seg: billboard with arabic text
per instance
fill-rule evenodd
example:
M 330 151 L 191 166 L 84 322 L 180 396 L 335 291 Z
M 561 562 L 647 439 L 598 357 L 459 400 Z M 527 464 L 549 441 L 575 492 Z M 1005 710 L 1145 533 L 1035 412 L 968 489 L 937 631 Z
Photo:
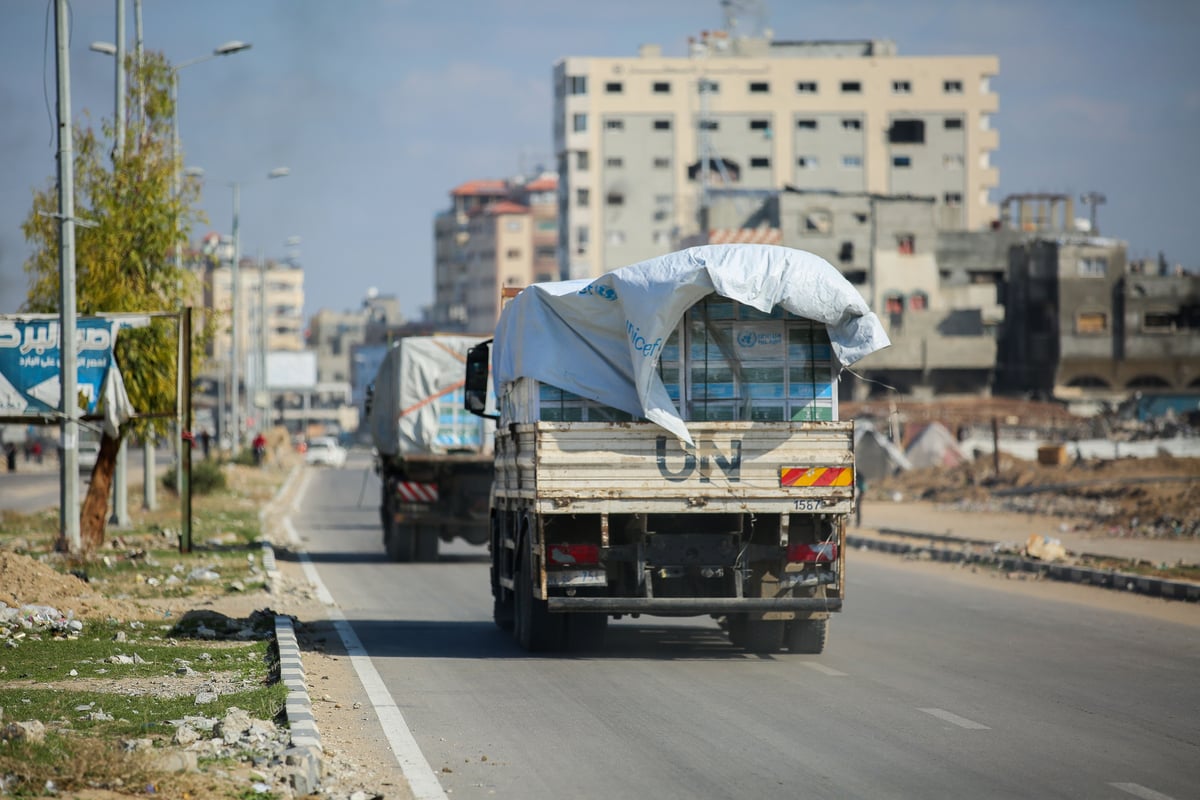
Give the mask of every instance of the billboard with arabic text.
M 0 416 L 21 416 L 42 417 L 51 415 L 60 410 L 61 392 L 61 327 L 57 315 L 30 315 L 26 316 L 0 316 Z M 75 340 L 78 390 L 86 399 L 85 414 L 96 414 L 106 377 L 113 362 L 113 349 L 121 321 L 100 317 L 80 317 L 77 321 Z

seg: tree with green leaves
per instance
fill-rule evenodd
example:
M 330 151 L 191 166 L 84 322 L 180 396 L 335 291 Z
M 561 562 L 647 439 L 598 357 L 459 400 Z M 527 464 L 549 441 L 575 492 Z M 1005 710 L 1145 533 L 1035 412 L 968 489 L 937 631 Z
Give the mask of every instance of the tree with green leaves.
M 199 197 L 199 183 L 189 177 L 177 182 L 181 170 L 173 149 L 172 67 L 161 53 L 146 53 L 140 66 L 130 56 L 125 146 L 117 152 L 115 121 L 104 121 L 101 136 L 90 127 L 75 125 L 75 214 L 82 223 L 76 230 L 76 306 L 78 315 L 131 312 L 174 312 L 201 299 L 198 279 L 191 271 L 175 267 L 174 250 L 188 241 L 193 224 L 204 220 L 195 205 Z M 114 352 L 131 402 L 139 415 L 170 412 L 176 408 L 177 327 L 159 320 L 147 327 L 121 330 Z M 31 282 L 24 309 L 30 312 L 60 313 L 58 186 L 53 181 L 45 190 L 35 192 L 32 210 L 21 228 L 34 251 L 24 266 Z M 103 433 L 100 451 L 81 510 L 81 543 L 86 553 L 102 546 L 116 458 L 122 440 L 131 433 L 146 442 L 166 433 L 167 419 L 142 417 L 123 423 L 116 438 Z M 202 329 L 193 339 L 192 359 L 202 358 L 208 331 Z

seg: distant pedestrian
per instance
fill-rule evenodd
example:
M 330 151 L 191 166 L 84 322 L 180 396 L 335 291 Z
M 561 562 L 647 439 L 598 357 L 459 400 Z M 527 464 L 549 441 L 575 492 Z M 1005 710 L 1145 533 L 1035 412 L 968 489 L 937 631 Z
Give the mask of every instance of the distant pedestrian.
M 203 458 L 207 461 L 210 457 L 210 452 L 212 436 L 208 430 L 205 427 L 201 432 L 200 436 Z
M 265 436 L 260 431 L 253 440 L 253 449 L 255 462 L 256 466 L 262 466 L 264 461 L 267 443 Z
M 17 469 L 17 449 L 15 444 L 11 442 L 5 444 L 7 468 L 8 472 L 15 472 Z

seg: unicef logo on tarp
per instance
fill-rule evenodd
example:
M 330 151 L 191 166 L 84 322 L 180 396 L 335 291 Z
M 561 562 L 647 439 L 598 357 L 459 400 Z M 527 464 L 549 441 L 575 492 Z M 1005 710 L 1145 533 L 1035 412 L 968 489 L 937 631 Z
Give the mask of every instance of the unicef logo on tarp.
M 754 331 L 747 330 L 740 333 L 738 337 L 738 344 L 744 348 L 749 348 L 754 347 L 757 342 L 758 336 Z
M 582 289 L 577 293 L 580 295 L 587 295 L 596 296 L 607 301 L 612 302 L 616 300 L 618 296 L 616 290 L 610 287 L 592 283 Z

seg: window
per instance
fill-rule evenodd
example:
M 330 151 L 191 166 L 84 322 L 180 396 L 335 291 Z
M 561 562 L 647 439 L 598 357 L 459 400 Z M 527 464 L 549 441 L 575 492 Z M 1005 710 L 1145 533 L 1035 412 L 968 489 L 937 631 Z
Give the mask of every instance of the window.
M 670 83 L 664 81 L 662 82 L 654 82 L 652 89 L 655 94 L 670 94 Z
M 797 128 L 803 130 L 817 130 L 817 119 L 806 119 L 797 119 Z
M 895 94 L 911 94 L 912 90 L 911 82 L 907 80 L 894 80 L 892 83 L 892 92 Z
M 605 91 L 609 94 L 619 94 L 623 93 L 623 82 L 607 82 L 605 85 Z
M 915 253 L 915 235 L 910 233 L 901 233 L 896 235 L 896 239 L 898 248 L 898 253 L 902 255 L 911 255 Z
M 522 231 L 522 223 L 518 220 L 510 220 L 505 223 L 505 230 L 512 233 L 516 233 Z
M 654 130 L 671 130 L 671 120 L 667 119 L 655 119 L 653 125 Z
M 841 84 L 841 93 L 861 93 L 862 89 L 860 81 L 843 81 Z
M 749 121 L 749 129 L 753 131 L 765 131 L 769 130 L 769 121 L 766 119 L 753 119 Z
M 818 209 L 806 213 L 804 217 L 804 229 L 805 233 L 827 234 L 831 232 L 832 226 L 832 215 L 828 210 Z
M 915 291 L 909 298 L 909 308 L 913 311 L 925 311 L 928 307 L 928 295 L 922 291 Z
M 667 220 L 670 214 L 665 210 L 659 209 L 654 212 L 653 217 L 654 221 L 661 222 Z
M 590 202 L 590 190 L 586 188 L 580 188 L 576 190 L 576 205 L 579 207 L 587 207 Z
M 769 92 L 769 82 L 755 81 L 749 83 L 749 93 L 754 94 L 764 94 Z
M 944 204 L 948 206 L 961 206 L 963 201 L 963 197 L 961 193 L 957 192 L 945 192 L 943 198 Z
M 911 167 L 912 163 L 911 157 L 904 155 L 899 156 L 894 156 L 892 160 L 893 166 L 897 168 L 907 168 Z
M 701 119 L 699 123 L 699 128 L 702 130 L 715 131 L 719 129 L 719 125 L 716 120 L 708 119 Z
M 607 130 L 624 130 L 624 123 L 623 119 L 609 119 L 604 123 Z
M 580 226 L 576 228 L 577 249 L 577 253 L 581 254 L 586 252 L 589 242 L 589 230 L 587 226 Z
M 810 169 L 818 167 L 818 159 L 814 156 L 801 156 L 797 158 L 797 166 L 803 169 Z
M 1142 317 L 1142 331 L 1149 333 L 1171 333 L 1175 331 L 1174 317 L 1170 312 L 1152 311 L 1145 311 Z
M 626 240 L 626 234 L 622 231 L 613 229 L 609 229 L 606 233 L 606 240 L 609 245 L 623 245 Z
M 796 83 L 796 92 L 802 94 L 815 94 L 818 90 L 818 84 L 814 81 L 800 81 Z
M 701 79 L 698 84 L 699 92 L 703 94 L 715 94 L 719 93 L 719 82 L 712 80 Z
M 945 80 L 943 83 L 943 90 L 945 94 L 963 94 L 963 82 L 960 80 Z
M 660 169 L 665 168 L 670 168 L 671 164 L 670 158 L 664 157 L 656 157 L 653 161 L 653 166 Z
M 842 157 L 842 166 L 846 168 L 861 168 L 862 164 L 862 158 L 857 155 L 847 155 Z
M 568 76 L 567 80 L 568 84 L 568 94 L 573 95 L 583 95 L 587 93 L 587 76 Z
M 944 119 L 944 130 L 955 130 L 963 128 L 963 121 L 961 117 L 948 117 Z
M 589 168 L 589 155 L 588 151 L 576 151 L 576 171 L 587 171 Z
M 750 168 L 770 168 L 770 158 L 759 156 L 759 157 L 750 157 Z
M 843 241 L 840 247 L 838 257 L 840 263 L 852 263 L 854 259 L 854 243 L 850 241 Z
M 1094 257 L 1085 257 L 1080 260 L 1078 266 L 1078 275 L 1082 277 L 1106 277 L 1108 269 L 1107 258 L 1102 256 L 1096 256 Z
M 619 168 L 623 167 L 623 159 L 619 157 L 610 157 L 606 159 L 606 167 L 611 168 Z
M 657 230 L 653 234 L 653 241 L 655 246 L 660 247 L 669 247 L 673 245 L 672 236 L 669 231 Z
M 925 124 L 923 120 L 917 119 L 896 119 L 889 130 L 888 135 L 888 142 L 895 144 L 919 144 L 925 142 Z
M 1107 314 L 1103 312 L 1081 312 L 1076 315 L 1075 322 L 1075 332 L 1078 334 L 1088 335 L 1101 334 L 1105 332 L 1107 328 Z
M 855 222 L 859 224 L 866 224 L 868 221 L 868 214 L 860 212 L 855 212 L 853 215 Z
M 862 126 L 861 120 L 857 118 L 846 118 L 841 121 L 843 129 L 848 130 L 861 130 Z
M 610 190 L 606 197 L 606 203 L 610 206 L 622 206 L 624 203 L 624 195 L 620 191 Z
M 584 113 L 578 113 L 573 115 L 573 132 L 585 132 L 587 129 L 587 115 Z
M 505 255 L 507 259 L 516 259 L 520 258 L 522 254 L 520 248 L 511 248 L 507 250 Z
M 962 169 L 965 160 L 961 154 L 948 154 L 943 156 L 943 166 L 948 169 Z

